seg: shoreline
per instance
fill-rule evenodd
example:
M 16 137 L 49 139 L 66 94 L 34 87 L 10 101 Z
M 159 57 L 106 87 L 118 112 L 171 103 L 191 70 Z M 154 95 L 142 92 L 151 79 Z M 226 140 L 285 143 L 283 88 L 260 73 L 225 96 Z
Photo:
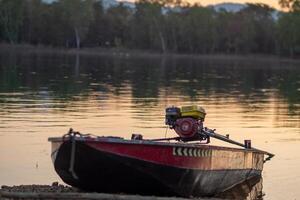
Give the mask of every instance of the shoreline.
M 140 195 L 124 194 L 115 194 L 101 193 L 89 192 L 81 191 L 75 188 L 58 184 L 58 182 L 55 182 L 50 185 L 30 185 L 8 186 L 1 186 L 0 193 L 0 200 L 17 199 L 29 200 L 36 199 L 58 199 L 81 200 L 88 199 L 99 200 L 190 200 L 195 198 L 169 197 L 145 196 Z M 218 198 L 196 198 L 197 200 L 221 200 Z
M 102 48 L 98 47 L 77 49 L 73 48 L 68 49 L 59 47 L 53 47 L 37 45 L 23 44 L 14 44 L 0 43 L 0 53 L 9 52 L 21 53 L 28 54 L 47 54 L 70 55 L 95 56 L 109 56 L 123 58 L 139 57 L 140 58 L 162 58 L 195 59 L 222 60 L 226 61 L 229 60 L 239 60 L 244 61 L 250 60 L 266 62 L 294 63 L 300 63 L 300 59 L 294 58 L 285 57 L 276 55 L 252 54 L 191 54 L 169 53 L 164 54 L 157 52 L 144 50 L 116 48 Z

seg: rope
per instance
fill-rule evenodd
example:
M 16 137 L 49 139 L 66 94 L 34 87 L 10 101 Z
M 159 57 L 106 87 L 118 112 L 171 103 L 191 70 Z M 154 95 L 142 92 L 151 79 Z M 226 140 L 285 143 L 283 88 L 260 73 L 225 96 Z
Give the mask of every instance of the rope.
M 71 138 L 71 144 L 72 142 L 71 150 L 70 163 L 69 172 L 73 175 L 71 176 L 75 179 L 78 179 L 78 175 L 77 177 L 76 173 L 74 169 L 75 161 L 75 156 L 76 150 L 75 152 L 76 145 L 76 141 L 75 139 L 76 135 L 81 134 L 77 132 L 72 132 L 72 129 L 70 129 L 69 133 L 68 133 Z

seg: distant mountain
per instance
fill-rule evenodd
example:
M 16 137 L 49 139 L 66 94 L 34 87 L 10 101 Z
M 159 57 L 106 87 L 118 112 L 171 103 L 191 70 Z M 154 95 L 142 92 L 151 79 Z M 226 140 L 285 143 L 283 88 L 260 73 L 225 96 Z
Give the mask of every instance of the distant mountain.
M 212 5 L 208 5 L 208 7 L 212 7 L 213 8 L 218 12 L 222 10 L 224 10 L 228 12 L 234 12 L 232 13 L 238 12 L 243 9 L 247 7 L 247 5 L 246 4 L 236 3 L 232 3 L 229 2 L 225 3 L 221 3 Z M 134 9 L 135 7 L 135 6 L 134 2 L 132 2 L 121 0 L 99 0 L 97 1 L 102 1 L 102 4 L 105 10 L 106 9 L 119 5 L 121 3 L 129 8 Z M 163 12 L 164 13 L 165 13 L 170 10 L 180 12 L 181 9 L 177 7 L 173 8 L 166 8 L 162 10 Z M 272 14 L 273 19 L 277 20 L 278 18 L 279 13 L 276 9 Z M 48 3 L 51 3 L 58 0 L 41 0 Z
M 120 4 L 121 3 L 123 3 L 124 6 L 134 9 L 132 8 L 135 8 L 135 4 L 132 2 L 125 1 L 109 0 L 101 0 L 102 2 L 102 6 L 103 4 L 104 9 L 108 9 L 108 8 L 116 6 Z
M 116 6 L 120 3 L 119 2 L 115 0 L 102 0 L 102 5 L 104 9 L 105 9 Z
M 219 11 L 223 9 L 227 11 L 228 12 L 237 12 L 246 7 L 248 6 L 246 4 L 234 3 L 219 3 L 221 4 L 210 5 L 208 5 L 212 7 L 217 11 Z M 101 0 L 103 3 L 103 7 L 106 9 L 110 7 L 116 6 L 121 3 L 122 3 L 126 6 L 133 9 L 135 8 L 135 4 L 132 2 L 125 1 L 119 0 Z
M 135 8 L 135 4 L 132 2 L 125 1 L 109 0 L 98 0 L 103 2 L 102 3 L 102 4 L 105 9 L 109 9 L 107 8 L 112 7 L 119 5 L 120 3 L 124 3 L 122 4 L 130 8 Z M 50 3 L 57 1 L 58 0 L 42 0 L 43 2 Z
M 135 4 L 131 2 L 126 1 L 122 1 L 123 5 L 124 5 L 130 8 L 134 9 L 135 8 Z
M 237 12 L 246 7 L 247 6 L 246 4 L 234 3 L 219 3 L 221 4 L 209 5 L 209 7 L 213 7 L 216 11 L 219 11 L 223 9 L 227 11 L 228 12 Z M 103 2 L 103 6 L 106 10 L 107 8 L 116 6 L 120 4 L 121 3 L 126 6 L 133 9 L 135 6 L 134 2 L 125 1 L 119 0 L 98 0 Z M 57 0 L 41 0 L 48 3 L 51 3 Z
M 228 12 L 232 12 L 234 13 L 238 12 L 243 9 L 247 7 L 247 5 L 246 4 L 234 3 L 219 3 L 221 4 L 210 5 L 208 6 L 212 7 L 218 12 L 222 10 L 224 10 Z M 272 17 L 274 20 L 278 20 L 279 16 L 281 12 L 275 9 L 272 13 Z
M 55 1 L 56 0 L 42 0 L 42 2 L 49 3 L 51 3 Z
M 234 3 L 219 3 L 221 4 L 210 5 L 208 6 L 212 7 L 218 12 L 222 10 L 224 10 L 228 12 L 237 12 L 241 10 L 246 7 L 248 6 L 246 4 Z

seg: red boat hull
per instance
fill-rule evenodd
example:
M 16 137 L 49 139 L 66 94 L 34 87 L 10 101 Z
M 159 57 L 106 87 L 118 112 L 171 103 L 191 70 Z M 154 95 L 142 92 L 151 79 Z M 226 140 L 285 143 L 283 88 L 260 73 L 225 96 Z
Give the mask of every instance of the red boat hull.
M 135 141 L 116 139 L 74 139 L 68 138 L 66 141 L 52 140 L 54 145 L 56 142 L 57 151 L 53 154 L 55 170 L 65 183 L 89 191 L 116 193 L 121 193 L 142 194 L 146 195 L 198 197 L 199 196 L 213 196 L 229 189 L 238 184 L 250 179 L 260 177 L 263 164 L 263 154 L 257 152 L 231 148 L 209 146 L 207 145 L 187 145 L 171 143 L 158 143 L 143 141 Z

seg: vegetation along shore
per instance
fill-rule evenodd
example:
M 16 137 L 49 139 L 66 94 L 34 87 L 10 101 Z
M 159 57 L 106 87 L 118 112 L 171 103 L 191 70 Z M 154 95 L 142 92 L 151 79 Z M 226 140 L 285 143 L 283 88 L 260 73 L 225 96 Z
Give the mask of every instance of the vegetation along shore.
M 124 2 L 107 4 L 107 1 L 93 0 L 60 0 L 54 1 L 32 0 L 1 0 L 0 5 L 0 42 L 6 42 L 14 44 L 26 44 L 70 48 L 80 48 L 84 47 L 137 49 L 146 51 L 162 53 L 197 54 L 263 54 L 296 56 L 300 54 L 300 7 L 297 0 L 280 0 L 280 5 L 285 8 L 285 12 L 277 10 L 265 4 L 247 4 L 239 10 L 231 11 L 224 9 L 217 9 L 212 6 L 202 6 L 198 4 L 191 4 L 182 1 L 162 0 L 140 0 L 134 3 Z

